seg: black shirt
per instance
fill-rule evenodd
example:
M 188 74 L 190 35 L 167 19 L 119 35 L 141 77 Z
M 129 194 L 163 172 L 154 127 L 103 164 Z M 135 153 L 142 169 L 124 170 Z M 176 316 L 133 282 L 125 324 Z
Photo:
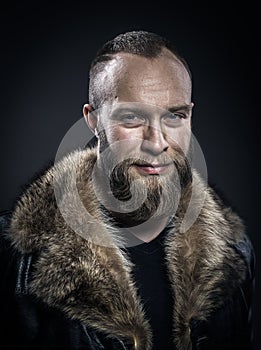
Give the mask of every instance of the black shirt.
M 139 294 L 143 303 L 146 316 L 150 323 L 153 334 L 153 350 L 162 350 L 175 349 L 172 339 L 173 329 L 172 331 L 173 317 L 173 300 L 171 286 L 168 278 L 167 267 L 165 260 L 164 239 L 167 230 L 163 230 L 159 236 L 147 243 L 143 243 L 133 247 L 128 247 L 127 250 L 131 260 L 135 264 L 133 272 Z

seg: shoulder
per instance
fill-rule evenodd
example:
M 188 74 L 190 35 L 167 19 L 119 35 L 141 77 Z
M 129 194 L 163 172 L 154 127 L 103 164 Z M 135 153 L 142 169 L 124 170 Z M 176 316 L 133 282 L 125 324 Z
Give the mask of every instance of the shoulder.
M 16 249 L 12 243 L 12 241 L 9 236 L 10 220 L 11 222 L 12 212 L 10 211 L 6 211 L 4 212 L 0 212 L 0 266 L 0 271 L 2 276 L 7 274 L 8 274 L 9 269 L 13 269 L 17 264 L 21 256 L 20 252 Z
M 0 213 L 0 252 L 1 254 L 5 251 L 10 249 L 10 243 L 8 239 L 7 238 L 7 233 L 9 226 L 12 213 L 11 211 L 3 211 L 1 212 Z
M 246 266 L 246 276 L 248 280 L 253 280 L 255 276 L 255 269 L 256 261 L 255 250 L 253 246 L 252 242 L 248 234 L 244 232 L 241 239 L 237 242 L 232 244 L 232 247 L 235 251 L 241 258 L 244 262 Z
M 223 269 L 227 276 L 226 281 L 227 285 L 232 283 L 234 286 L 235 276 L 239 283 L 238 286 L 249 288 L 253 291 L 255 272 L 255 253 L 253 245 L 248 232 L 248 228 L 244 219 L 235 207 L 231 205 L 231 204 L 220 189 L 213 185 L 208 187 L 206 209 L 204 213 L 210 218 L 208 222 L 211 229 L 211 234 L 214 234 L 214 241 L 216 249 L 219 249 L 219 253 L 222 258 Z
M 10 211 L 9 211 L 0 212 L 0 268 L 0 272 L 2 277 L 8 274 L 17 264 L 21 255 L 12 243 L 12 241 L 9 236 L 10 221 L 11 221 L 12 216 L 12 212 Z
M 1 278 L 0 291 L 1 295 L 9 295 L 9 293 L 13 293 L 15 287 L 17 275 L 17 270 L 20 258 L 20 254 L 13 246 L 8 236 L 8 232 L 10 223 L 11 216 L 11 212 L 4 211 L 6 212 L 0 212 L 0 280 Z
M 0 229 L 2 233 L 2 231 L 7 226 L 11 216 L 11 211 L 3 211 L 1 212 L 0 213 Z
M 216 188 L 211 190 L 214 196 L 215 200 L 221 211 L 225 220 L 230 228 L 231 238 L 228 243 L 233 249 L 237 256 L 243 260 L 246 266 L 247 274 L 246 272 L 246 277 L 253 280 L 253 275 L 255 268 L 255 253 L 253 245 L 250 237 L 248 232 L 248 228 L 244 220 L 238 213 L 235 208 L 233 208 L 221 190 L 217 190 Z

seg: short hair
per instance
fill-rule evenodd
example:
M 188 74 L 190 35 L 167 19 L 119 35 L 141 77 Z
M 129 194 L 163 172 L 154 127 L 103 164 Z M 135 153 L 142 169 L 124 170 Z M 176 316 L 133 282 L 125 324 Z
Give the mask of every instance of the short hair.
M 121 34 L 120 34 L 111 40 L 105 43 L 97 53 L 91 64 L 89 75 L 89 102 L 92 106 L 93 109 L 100 108 L 102 104 L 109 96 L 109 91 L 105 92 L 99 79 L 99 74 L 103 72 L 108 62 L 113 59 L 115 54 L 123 52 L 141 56 L 152 59 L 159 56 L 163 48 L 167 49 L 175 55 L 177 59 L 181 62 L 187 71 L 191 80 L 192 80 L 192 75 L 189 67 L 186 61 L 177 51 L 173 44 L 167 39 L 155 33 L 144 31 L 131 31 Z

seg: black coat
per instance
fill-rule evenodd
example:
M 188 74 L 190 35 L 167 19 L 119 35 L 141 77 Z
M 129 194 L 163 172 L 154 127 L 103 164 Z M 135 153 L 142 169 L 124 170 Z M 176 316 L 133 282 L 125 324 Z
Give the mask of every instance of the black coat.
M 126 263 L 126 257 L 121 255 L 117 248 L 97 248 L 81 237 L 72 233 L 59 214 L 54 199 L 49 173 L 32 185 L 21 199 L 14 211 L 1 216 L 0 264 L 1 296 L 0 300 L 1 320 L 0 350 L 10 349 L 65 350 L 131 349 L 146 350 L 151 349 L 151 336 L 149 324 L 145 317 L 129 275 L 130 269 Z M 191 242 L 196 238 L 197 246 L 193 251 L 193 243 L 184 242 L 186 236 L 177 229 L 166 238 L 166 253 L 169 269 L 170 279 L 175 284 L 173 322 L 175 344 L 172 349 L 185 350 L 224 350 L 228 349 L 247 350 L 252 349 L 252 297 L 254 285 L 254 254 L 252 245 L 238 217 L 222 204 L 209 188 L 206 201 L 198 220 L 190 231 Z M 92 155 L 83 150 L 83 155 L 90 164 Z M 185 259 L 188 243 L 193 253 Z M 99 226 L 95 235 L 100 234 L 103 228 Z M 62 169 L 70 168 L 66 162 Z M 92 208 L 96 205 L 90 201 Z M 85 179 L 83 185 L 88 186 Z

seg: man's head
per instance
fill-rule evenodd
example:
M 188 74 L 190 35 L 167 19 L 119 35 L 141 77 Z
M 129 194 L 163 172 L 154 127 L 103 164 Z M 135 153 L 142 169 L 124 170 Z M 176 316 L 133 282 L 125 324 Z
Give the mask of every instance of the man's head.
M 192 110 L 191 93 L 192 85 L 190 71 L 184 59 L 180 57 L 170 43 L 156 34 L 140 31 L 122 34 L 105 44 L 99 52 L 91 65 L 89 91 L 89 104 L 84 105 L 84 116 L 90 128 L 98 138 L 98 154 L 100 158 L 100 162 L 106 173 L 112 165 L 125 164 L 125 167 L 119 167 L 128 179 L 127 183 L 133 179 L 141 179 L 147 188 L 157 188 L 158 193 L 162 192 L 158 186 L 161 182 L 170 183 L 174 175 L 174 162 L 181 157 L 185 162 L 179 161 L 180 168 L 186 167 L 185 155 L 189 149 Z M 101 154 L 109 146 L 110 152 L 102 159 Z M 181 169 L 181 173 L 185 174 L 188 172 Z
M 187 63 L 177 52 L 176 49 L 170 41 L 156 34 L 143 31 L 134 31 L 118 35 L 118 36 L 104 44 L 102 48 L 98 52 L 91 65 L 90 73 L 89 96 L 89 102 L 93 109 L 97 109 L 101 107 L 104 102 L 110 98 L 113 99 L 114 95 L 111 90 L 109 83 L 113 84 L 108 68 L 117 64 L 114 60 L 119 53 L 125 53 L 153 60 L 159 57 L 164 49 L 169 51 L 172 55 L 182 63 L 186 70 L 191 80 L 191 73 Z

